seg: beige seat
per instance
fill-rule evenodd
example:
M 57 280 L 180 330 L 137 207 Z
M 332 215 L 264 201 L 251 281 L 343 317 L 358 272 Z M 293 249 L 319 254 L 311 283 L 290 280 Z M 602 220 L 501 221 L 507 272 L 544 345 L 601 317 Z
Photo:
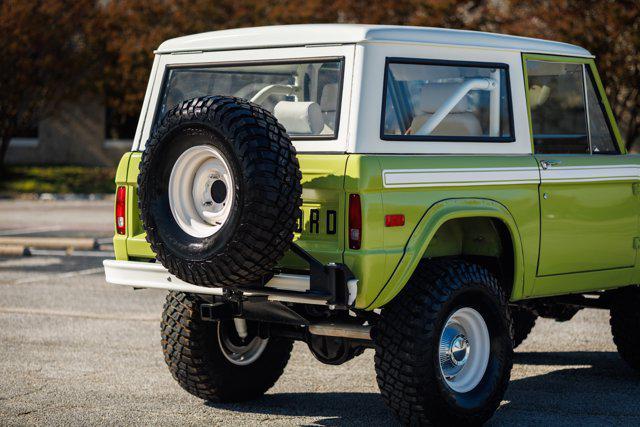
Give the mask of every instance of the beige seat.
M 288 133 L 292 134 L 311 135 L 318 135 L 323 129 L 324 123 L 320 106 L 314 102 L 303 102 L 281 101 L 276 104 L 273 113 L 277 120 L 284 126 Z
M 449 113 L 434 130 L 430 135 L 441 136 L 480 136 L 483 134 L 481 124 L 475 114 L 469 112 L 468 96 L 465 96 Z M 431 83 L 422 88 L 419 103 L 419 109 L 422 114 L 415 116 L 412 122 L 408 134 L 416 135 L 419 130 L 438 109 L 453 93 L 460 85 L 456 83 Z
M 338 96 L 339 88 L 337 83 L 329 83 L 324 86 L 320 100 L 320 105 L 325 125 L 322 131 L 322 134 L 332 134 L 334 131 L 338 102 Z

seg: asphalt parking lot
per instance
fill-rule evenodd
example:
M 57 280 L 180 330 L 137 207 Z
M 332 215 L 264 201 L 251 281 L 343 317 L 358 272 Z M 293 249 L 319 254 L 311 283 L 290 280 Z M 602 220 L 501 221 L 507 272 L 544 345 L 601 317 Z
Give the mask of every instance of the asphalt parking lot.
M 296 345 L 293 356 L 282 378 L 264 398 L 244 405 L 223 405 L 206 403 L 186 393 L 174 382 L 164 364 L 159 343 L 159 321 L 164 295 L 161 291 L 138 291 L 106 284 L 101 273 L 101 258 L 35 256 L 0 258 L 0 425 L 174 424 L 245 425 L 395 425 L 379 396 L 373 366 L 373 352 L 368 350 L 358 358 L 339 367 L 325 366 L 316 361 L 301 343 Z M 611 339 L 606 311 L 584 310 L 568 323 L 540 320 L 529 339 L 517 350 L 511 384 L 501 408 L 491 421 L 493 425 L 640 425 L 640 378 L 629 370 L 618 357 Z M 0 201 L 0 231 L 35 225 L 13 209 L 11 202 Z M 110 204 L 106 203 L 96 211 L 97 219 L 85 219 L 77 233 L 109 234 L 110 224 L 101 227 L 99 220 L 111 221 Z M 77 202 L 76 207 L 63 214 L 50 204 L 52 218 L 63 218 L 60 232 L 74 231 L 74 216 L 86 218 L 91 209 Z M 43 205 L 24 202 L 35 217 Z

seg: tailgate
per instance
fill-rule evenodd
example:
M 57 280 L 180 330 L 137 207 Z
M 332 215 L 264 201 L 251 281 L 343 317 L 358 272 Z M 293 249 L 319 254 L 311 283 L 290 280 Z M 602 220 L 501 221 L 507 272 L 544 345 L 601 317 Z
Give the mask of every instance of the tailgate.
M 344 175 L 348 154 L 298 154 L 302 174 L 303 194 L 302 217 L 298 222 L 298 228 L 295 238 L 300 245 L 322 262 L 343 262 L 345 219 Z M 127 186 L 127 196 L 126 235 L 122 236 L 116 235 L 114 242 L 117 260 L 149 259 L 155 257 L 145 239 L 145 233 L 139 218 L 137 194 L 137 177 L 141 156 L 140 152 L 126 153 L 121 160 L 116 178 L 116 186 Z M 307 269 L 308 265 L 289 252 L 280 263 L 280 267 L 294 269 Z
M 334 262 L 342 264 L 345 238 L 345 230 L 346 200 L 344 188 L 345 171 L 348 155 L 342 154 L 299 154 L 298 157 L 303 177 L 302 179 L 303 191 L 302 217 L 298 221 L 298 229 L 294 239 L 302 247 L 323 263 Z M 296 269 L 307 269 L 308 265 L 290 252 L 280 262 L 281 267 Z

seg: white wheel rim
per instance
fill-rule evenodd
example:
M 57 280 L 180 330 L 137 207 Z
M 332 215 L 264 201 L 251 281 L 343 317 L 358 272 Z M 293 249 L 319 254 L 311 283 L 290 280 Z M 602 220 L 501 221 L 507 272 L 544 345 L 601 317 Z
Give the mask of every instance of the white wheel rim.
M 170 208 L 174 219 L 182 230 L 193 237 L 202 238 L 211 236 L 217 233 L 228 220 L 235 197 L 234 182 L 227 161 L 220 151 L 210 145 L 198 145 L 190 148 L 180 155 L 173 167 L 170 175 L 168 192 Z
M 258 336 L 246 340 L 246 344 L 241 345 L 234 343 L 221 326 L 221 322 L 218 322 L 217 329 L 218 340 L 221 351 L 225 358 L 234 365 L 243 366 L 249 365 L 256 361 L 263 353 L 268 343 L 268 338 L 263 339 Z
M 471 391 L 481 382 L 487 368 L 490 354 L 490 338 L 487 326 L 481 314 L 473 308 L 465 307 L 457 310 L 449 316 L 440 336 L 439 355 L 440 370 L 447 385 L 456 392 L 463 393 Z

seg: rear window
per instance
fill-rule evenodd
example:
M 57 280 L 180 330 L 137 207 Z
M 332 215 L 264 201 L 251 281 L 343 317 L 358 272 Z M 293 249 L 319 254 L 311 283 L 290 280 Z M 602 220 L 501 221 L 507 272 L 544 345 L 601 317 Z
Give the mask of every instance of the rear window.
M 154 128 L 172 107 L 186 100 L 207 95 L 223 95 L 240 97 L 258 104 L 274 114 L 293 139 L 336 139 L 338 130 L 340 103 L 343 73 L 343 61 L 340 57 L 325 60 L 252 64 L 237 64 L 221 66 L 177 67 L 168 68 L 164 80 L 161 96 L 154 122 Z
M 506 64 L 472 63 L 448 61 L 430 61 L 399 59 L 389 59 L 386 64 L 381 139 L 394 140 L 495 142 L 514 142 L 508 69 Z

